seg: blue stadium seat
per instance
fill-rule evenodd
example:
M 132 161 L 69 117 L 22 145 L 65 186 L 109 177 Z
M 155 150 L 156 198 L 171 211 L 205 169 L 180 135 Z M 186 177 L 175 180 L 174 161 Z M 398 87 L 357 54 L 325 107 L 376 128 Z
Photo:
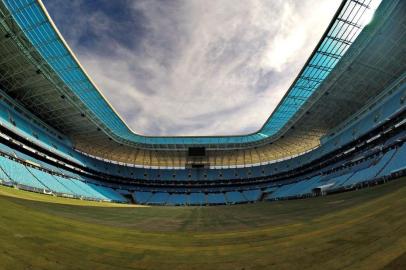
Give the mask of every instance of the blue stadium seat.
M 207 196 L 207 203 L 210 204 L 226 204 L 226 201 L 223 193 L 208 193 Z
M 259 200 L 262 193 L 261 190 L 257 189 L 259 190 L 250 190 L 244 191 L 242 192 L 244 196 L 247 200 L 248 201 L 255 201 Z
M 178 194 L 174 193 L 169 196 L 166 203 L 168 205 L 184 205 L 188 204 L 188 199 L 186 194 Z
M 88 183 L 89 186 L 105 197 L 112 201 L 121 202 L 127 202 L 127 199 L 126 199 L 121 195 L 111 188 L 99 185 L 92 184 Z
M 206 197 L 204 193 L 190 193 L 188 197 L 189 197 L 189 204 L 192 205 L 205 205 L 206 203 Z
M 152 192 L 147 192 L 135 191 L 133 197 L 135 202 L 142 204 L 147 204 L 152 195 Z
M 4 172 L 15 182 L 24 186 L 36 188 L 42 190 L 47 190 L 49 189 L 45 186 L 36 178 L 34 176 L 24 165 L 20 163 L 1 156 L 0 157 L 0 165 L 3 171 Z
M 246 201 L 246 198 L 243 196 L 241 192 L 237 191 L 232 191 L 230 192 L 226 192 L 225 195 L 228 203 L 233 204 L 244 202 Z
M 54 192 L 65 194 L 71 194 L 73 195 L 74 193 L 58 181 L 55 177 L 50 174 L 40 170 L 33 168 L 27 167 L 27 168 L 34 176 L 37 179 L 50 190 Z
M 352 186 L 364 181 L 370 180 L 375 178 L 386 165 L 390 160 L 395 153 L 395 149 L 392 149 L 379 158 L 375 163 L 371 164 L 371 166 L 362 170 L 358 171 L 351 176 L 348 180 L 343 183 L 342 182 L 342 186 L 348 187 L 352 187 Z
M 395 154 L 394 155 L 385 167 L 379 174 L 378 176 L 385 176 L 389 175 L 394 172 L 398 171 L 402 169 L 406 169 L 406 161 L 405 163 L 406 155 L 406 143 L 402 143 L 404 144 L 398 149 L 397 149 Z
M 166 204 L 167 200 L 169 196 L 169 193 L 165 192 L 156 192 L 158 193 L 153 193 L 151 197 L 149 198 L 148 203 L 149 204 L 162 205 Z

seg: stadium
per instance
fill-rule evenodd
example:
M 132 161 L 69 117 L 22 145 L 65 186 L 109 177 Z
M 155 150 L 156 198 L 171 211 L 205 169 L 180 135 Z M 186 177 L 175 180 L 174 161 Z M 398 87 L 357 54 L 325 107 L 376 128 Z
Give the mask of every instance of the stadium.
M 57 28 L 41 0 L 0 0 L 0 269 L 319 269 L 405 269 L 406 259 L 406 0 L 343 0 L 324 33 L 284 96 L 258 132 L 242 135 L 218 136 L 146 136 L 133 132 L 91 79 Z

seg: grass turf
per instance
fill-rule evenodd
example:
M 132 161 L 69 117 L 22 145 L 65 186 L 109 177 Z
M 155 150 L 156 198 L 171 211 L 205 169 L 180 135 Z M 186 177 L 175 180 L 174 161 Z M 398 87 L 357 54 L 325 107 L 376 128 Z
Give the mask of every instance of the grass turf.
M 404 178 L 383 185 L 357 191 L 310 199 L 231 206 L 201 207 L 126 207 L 120 205 L 59 198 L 0 187 L 0 269 L 231 269 L 235 270 L 262 269 L 406 269 L 406 179 Z

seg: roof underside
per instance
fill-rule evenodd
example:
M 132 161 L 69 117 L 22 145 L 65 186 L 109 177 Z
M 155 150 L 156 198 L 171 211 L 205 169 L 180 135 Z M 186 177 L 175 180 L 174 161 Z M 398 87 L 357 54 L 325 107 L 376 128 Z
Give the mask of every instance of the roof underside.
M 344 1 L 336 15 L 316 49 L 287 93 L 270 117 L 259 131 L 253 134 L 238 136 L 192 137 L 147 137 L 133 133 L 126 125 L 94 85 L 80 65 L 67 45 L 57 31 L 41 2 L 36 0 L 4 0 L 8 11 L 20 29 L 21 34 L 25 36 L 39 53 L 44 60 L 70 91 L 83 102 L 89 112 L 86 116 L 96 119 L 104 124 L 115 135 L 125 140 L 136 143 L 165 145 L 170 144 L 235 144 L 259 141 L 273 136 L 290 120 L 316 90 L 333 69 L 363 28 L 363 16 L 368 16 L 370 7 L 373 3 L 381 0 L 352 1 Z
M 68 136 L 79 150 L 103 158 L 125 162 L 161 166 L 183 166 L 186 158 L 185 150 L 191 145 L 203 144 L 210 149 L 210 165 L 259 163 L 300 153 L 318 145 L 321 137 L 350 116 L 381 91 L 405 69 L 404 57 L 405 3 L 401 1 L 384 1 L 377 12 L 375 20 L 358 36 L 363 27 L 360 22 L 371 1 L 344 1 L 326 33 L 286 95 L 261 130 L 257 133 L 243 136 L 201 137 L 146 137 L 135 134 L 129 129 L 104 99 L 82 69 L 60 37 L 38 1 L 4 0 L 0 4 L 0 12 L 2 12 L 0 49 L 0 86 L 5 92 L 47 123 Z

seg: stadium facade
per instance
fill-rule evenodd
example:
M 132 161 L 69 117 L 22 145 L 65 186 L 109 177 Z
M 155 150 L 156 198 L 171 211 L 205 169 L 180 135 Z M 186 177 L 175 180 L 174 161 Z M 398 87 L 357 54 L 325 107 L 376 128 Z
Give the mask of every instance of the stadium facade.
M 168 137 L 152 137 L 136 134 L 129 128 L 97 88 L 58 31 L 40 0 L 0 0 L 0 180 L 2 184 L 38 192 L 84 199 L 166 205 L 204 205 L 227 204 L 305 197 L 348 190 L 385 181 L 405 174 L 406 168 L 406 81 L 406 2 L 399 0 L 344 0 L 310 57 L 277 107 L 259 131 L 251 134 L 234 136 Z

